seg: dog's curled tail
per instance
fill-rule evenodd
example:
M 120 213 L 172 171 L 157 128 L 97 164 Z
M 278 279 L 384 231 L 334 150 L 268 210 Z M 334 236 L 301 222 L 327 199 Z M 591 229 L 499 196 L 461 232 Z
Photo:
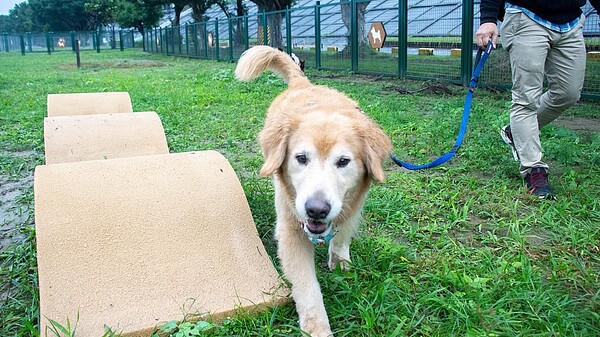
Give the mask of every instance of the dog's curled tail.
M 277 49 L 267 46 L 255 46 L 245 51 L 239 60 L 235 72 L 235 77 L 242 81 L 249 81 L 257 77 L 266 70 L 270 70 L 278 75 L 290 86 L 306 86 L 311 84 L 300 68 L 289 55 Z

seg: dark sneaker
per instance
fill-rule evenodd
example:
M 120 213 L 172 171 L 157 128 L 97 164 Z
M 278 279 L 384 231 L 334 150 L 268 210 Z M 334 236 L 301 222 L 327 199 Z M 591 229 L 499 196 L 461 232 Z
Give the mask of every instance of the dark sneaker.
M 556 200 L 555 194 L 548 181 L 548 174 L 545 168 L 541 167 L 535 167 L 530 169 L 530 173 L 526 175 L 524 179 L 526 183 L 528 191 L 531 194 L 537 196 L 542 199 Z
M 504 142 L 511 147 L 511 148 L 513 155 L 515 161 L 519 161 L 519 158 L 518 153 L 514 144 L 512 135 L 510 125 L 506 125 L 501 129 L 500 134 Z

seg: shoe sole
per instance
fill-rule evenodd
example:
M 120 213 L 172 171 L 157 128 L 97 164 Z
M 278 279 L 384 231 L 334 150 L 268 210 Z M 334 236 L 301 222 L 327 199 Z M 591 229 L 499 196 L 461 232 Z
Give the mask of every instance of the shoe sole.
M 514 160 L 519 162 L 519 158 L 518 153 L 514 144 L 507 135 L 505 130 L 506 128 L 506 126 L 500 130 L 500 133 L 501 137 L 506 144 L 511 148 Z

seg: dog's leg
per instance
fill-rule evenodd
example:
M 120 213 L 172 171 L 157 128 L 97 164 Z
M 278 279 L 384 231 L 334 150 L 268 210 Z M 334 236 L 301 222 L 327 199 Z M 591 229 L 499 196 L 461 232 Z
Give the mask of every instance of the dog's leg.
M 358 213 L 352 217 L 345 223 L 339 226 L 339 231 L 330 242 L 328 253 L 328 266 L 330 270 L 334 270 L 338 264 L 343 271 L 348 271 L 350 262 L 350 245 L 352 238 L 356 232 L 356 231 L 361 220 L 360 214 Z
M 300 324 L 301 329 L 309 334 L 313 337 L 326 337 L 333 336 L 331 331 L 320 288 L 316 275 L 314 257 L 314 246 L 298 228 L 298 224 L 291 224 L 278 219 L 276 230 L 276 237 L 278 241 L 278 254 L 286 278 L 292 285 L 292 296 L 296 304 L 296 308 L 299 316 Z

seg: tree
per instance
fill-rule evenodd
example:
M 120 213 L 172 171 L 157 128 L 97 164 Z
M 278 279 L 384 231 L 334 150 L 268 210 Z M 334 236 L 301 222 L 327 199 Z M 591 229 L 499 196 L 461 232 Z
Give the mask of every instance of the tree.
M 84 6 L 85 10 L 89 13 L 94 27 L 104 26 L 115 23 L 115 16 L 117 13 L 119 6 L 118 0 L 87 0 Z
M 85 10 L 85 3 L 90 0 L 29 0 L 29 5 L 31 9 L 34 23 L 38 25 L 45 31 L 83 31 L 95 29 L 94 20 L 91 14 Z
M 180 26 L 180 24 L 181 14 L 185 7 L 188 6 L 189 0 L 171 0 L 174 6 L 175 17 L 173 22 L 173 26 Z
M 4 17 L 4 21 L 3 28 L 0 28 L 0 31 L 10 31 L 20 33 L 30 32 L 39 29 L 33 24 L 32 13 L 31 8 L 27 2 L 23 2 L 15 5 L 13 9 L 9 10 L 9 15 Z
M 206 11 L 215 4 L 216 4 L 218 0 L 189 0 L 189 4 L 192 9 L 192 16 L 196 22 L 200 22 L 207 21 L 209 18 L 205 16 Z
M 358 45 L 360 46 L 368 43 L 368 38 L 365 31 L 365 27 L 366 21 L 365 17 L 366 13 L 366 9 L 370 2 L 371 1 L 362 1 L 350 0 L 352 1 L 356 1 L 357 29 Z M 351 32 L 351 2 L 342 2 L 341 4 L 342 20 L 348 31 Z
M 146 3 L 144 0 L 122 0 L 120 4 L 115 18 L 120 27 L 125 28 L 136 28 L 141 34 L 143 39 L 145 40 L 145 30 L 151 28 L 156 27 L 163 15 L 162 9 L 162 5 L 155 2 Z
M 0 15 L 0 32 L 11 32 L 13 31 L 13 27 L 11 22 L 10 21 L 10 17 L 7 15 Z
M 22 33 L 26 32 L 30 32 L 34 30 L 37 30 L 33 22 L 33 14 L 30 5 L 26 2 L 22 2 L 15 5 L 13 9 L 9 11 L 9 15 L 14 26 L 14 31 Z
M 254 3 L 261 9 L 267 12 L 278 12 L 276 13 L 270 13 L 267 17 L 267 26 L 270 27 L 269 45 L 283 50 L 285 46 L 283 41 L 282 24 L 284 16 L 284 12 L 280 12 L 292 6 L 296 3 L 296 0 L 250 0 Z M 267 30 L 265 26 L 265 31 Z

